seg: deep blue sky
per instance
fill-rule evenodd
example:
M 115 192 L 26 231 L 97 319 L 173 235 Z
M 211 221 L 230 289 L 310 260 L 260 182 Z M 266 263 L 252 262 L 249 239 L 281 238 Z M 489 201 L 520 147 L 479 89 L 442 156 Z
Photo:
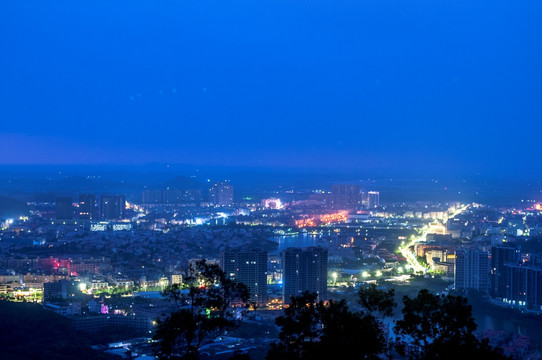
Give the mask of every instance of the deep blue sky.
M 423 173 L 462 173 L 541 175 L 542 87 L 542 1 L 452 0 L 300 0 L 44 1 L 4 0 L 0 6 L 0 164 L 117 164 L 172 163 L 243 166 L 290 167 L 375 171 L 411 171 Z

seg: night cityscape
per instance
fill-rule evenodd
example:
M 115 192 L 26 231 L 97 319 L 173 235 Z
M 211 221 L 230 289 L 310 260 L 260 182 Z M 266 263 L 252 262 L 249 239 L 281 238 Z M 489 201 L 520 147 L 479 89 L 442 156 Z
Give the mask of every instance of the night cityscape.
M 542 131 L 542 3 L 534 1 L 330 1 L 174 1 L 79 1 L 25 2 L 9 0 L 0 6 L 0 319 L 5 328 L 0 335 L 0 359 L 133 359 L 232 360 L 387 359 L 542 359 L 542 152 L 539 138 Z

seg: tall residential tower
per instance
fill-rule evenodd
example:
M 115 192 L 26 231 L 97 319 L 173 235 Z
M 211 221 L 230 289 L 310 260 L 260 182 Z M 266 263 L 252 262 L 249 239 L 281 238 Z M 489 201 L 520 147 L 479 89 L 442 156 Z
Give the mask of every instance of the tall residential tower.
M 283 253 L 283 304 L 289 304 L 292 296 L 298 296 L 307 291 L 317 293 L 319 301 L 327 299 L 327 270 L 328 250 L 320 247 L 310 247 L 305 249 L 295 248 L 287 248 Z

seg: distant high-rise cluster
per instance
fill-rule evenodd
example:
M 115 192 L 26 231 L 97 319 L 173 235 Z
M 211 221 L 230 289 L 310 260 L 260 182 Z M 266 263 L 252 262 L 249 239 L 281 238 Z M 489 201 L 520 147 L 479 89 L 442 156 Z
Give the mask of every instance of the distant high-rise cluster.
M 98 219 L 105 220 L 117 220 L 121 219 L 125 216 L 126 204 L 125 195 L 102 195 L 100 200 L 99 207 L 97 207 L 95 194 L 80 194 L 75 208 L 71 197 L 56 197 L 55 208 L 56 219 L 61 220 L 68 220 L 73 219 L 75 214 L 77 219 L 86 220 L 94 220 Z
M 291 296 L 298 296 L 306 291 L 317 293 L 319 301 L 327 299 L 327 274 L 328 250 L 320 247 L 310 247 L 305 249 L 297 248 L 288 248 L 283 253 L 283 304 L 290 304 Z
M 212 187 L 209 190 L 209 202 L 214 205 L 219 206 L 233 206 L 233 186 L 226 182 L 220 182 L 218 183 L 214 183 Z
M 169 189 L 157 190 L 144 190 L 142 193 L 142 204 L 188 204 L 186 203 L 199 204 L 201 201 L 202 195 L 200 189 L 191 189 L 181 190 L 173 189 L 167 188 Z
M 331 202 L 333 209 L 356 209 L 362 206 L 362 194 L 359 185 L 347 184 L 334 184 L 332 187 Z
M 334 184 L 332 187 L 332 191 L 328 199 L 329 203 L 333 209 L 348 210 L 360 209 L 362 206 L 371 209 L 376 208 L 380 206 L 380 193 L 377 191 L 373 191 L 365 192 L 361 191 L 360 186 L 355 184 Z
M 121 219 L 124 215 L 126 207 L 126 203 L 125 196 L 121 195 L 104 195 L 101 197 L 100 210 L 100 218 L 104 220 L 114 220 Z
M 56 200 L 55 206 L 55 210 L 56 218 L 60 220 L 65 220 L 72 219 L 74 215 L 74 210 L 71 197 L 57 197 Z

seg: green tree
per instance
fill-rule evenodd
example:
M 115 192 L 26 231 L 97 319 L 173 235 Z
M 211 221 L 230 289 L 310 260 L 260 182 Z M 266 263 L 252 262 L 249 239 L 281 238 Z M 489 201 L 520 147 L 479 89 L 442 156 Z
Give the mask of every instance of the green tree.
M 204 260 L 196 263 L 191 267 L 188 274 L 184 278 L 183 286 L 175 285 L 169 286 L 163 293 L 177 306 L 177 310 L 162 320 L 158 320 L 158 325 L 154 339 L 158 340 L 154 349 L 155 354 L 161 359 L 198 359 L 198 350 L 224 332 L 237 326 L 236 314 L 246 304 L 248 297 L 248 290 L 246 286 L 234 280 L 229 279 L 217 265 L 209 265 Z M 232 302 L 235 308 L 231 308 Z
M 397 336 L 397 347 L 400 353 L 408 355 L 412 360 L 444 359 L 475 358 L 506 359 L 500 350 L 491 348 L 486 340 L 479 341 L 474 334 L 477 326 L 472 315 L 472 309 L 465 298 L 458 296 L 442 296 L 431 294 L 428 290 L 424 289 L 418 293 L 417 297 L 411 298 L 406 295 L 403 299 L 404 307 L 402 311 L 403 318 L 397 321 L 395 329 Z

